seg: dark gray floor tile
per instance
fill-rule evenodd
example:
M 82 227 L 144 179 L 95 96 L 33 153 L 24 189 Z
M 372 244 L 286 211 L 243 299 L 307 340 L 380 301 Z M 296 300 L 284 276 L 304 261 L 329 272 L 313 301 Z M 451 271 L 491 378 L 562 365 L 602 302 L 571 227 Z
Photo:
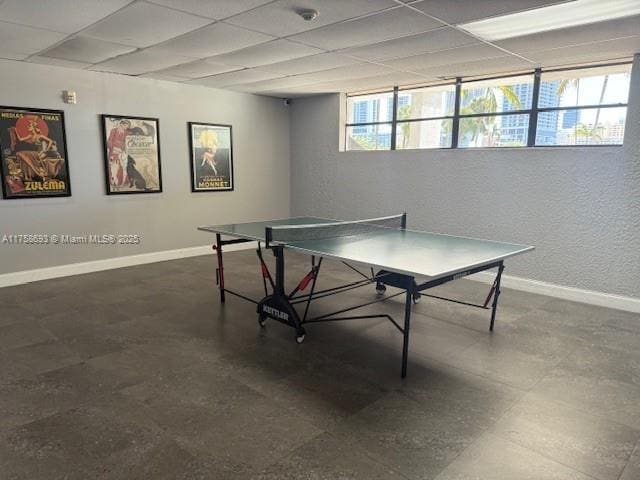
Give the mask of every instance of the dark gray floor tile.
M 18 304 L 13 304 L 0 300 L 0 304 L 2 304 L 2 314 L 0 317 L 0 328 L 12 324 L 33 321 L 36 317 L 23 306 Z
M 340 425 L 330 432 L 343 442 L 356 445 L 381 462 L 411 478 L 433 478 L 451 462 L 482 433 L 482 429 L 475 425 L 448 413 L 427 411 L 415 401 L 403 395 L 391 393 L 347 419 Z
M 338 361 L 331 360 L 319 364 L 313 368 L 308 368 L 288 376 L 279 381 L 253 385 L 262 393 L 280 405 L 283 409 L 287 409 L 322 429 L 330 429 L 341 423 L 345 419 L 384 396 L 388 391 L 385 385 L 371 381 L 357 368 Z
M 566 466 L 502 438 L 487 433 L 477 439 L 475 443 L 451 463 L 442 473 L 437 476 L 435 480 L 580 480 L 593 480 L 593 478 L 578 472 Z
M 138 480 L 215 480 L 219 479 L 232 480 L 243 480 L 247 478 L 247 472 L 243 469 L 238 472 L 226 470 L 213 459 L 200 453 L 191 453 L 180 445 L 174 440 L 167 437 L 142 454 L 134 458 L 125 451 L 126 455 L 120 454 L 121 462 L 112 466 L 106 477 L 115 479 Z
M 526 393 L 501 383 L 451 367 L 443 363 L 434 363 L 426 375 L 412 375 L 402 388 L 402 392 L 419 403 L 424 410 L 436 414 L 440 412 L 453 415 L 468 424 L 474 424 L 483 429 L 490 427 Z
M 279 462 L 248 478 L 252 480 L 279 480 L 312 479 L 387 480 L 407 478 L 385 465 L 378 462 L 356 448 L 346 445 L 329 434 L 324 433 L 300 447 L 291 454 Z
M 135 398 L 149 410 L 154 421 L 188 451 L 210 456 L 222 470 L 247 475 L 253 468 L 263 468 L 279 460 L 296 448 L 322 432 L 303 418 L 283 408 L 275 402 L 243 384 L 218 372 L 208 374 L 204 369 L 198 370 L 185 369 L 175 375 L 152 382 L 146 382 L 127 389 L 124 393 Z
M 34 321 L 25 321 L 0 327 L 0 351 L 14 349 L 38 343 L 57 340 L 47 329 L 40 326 L 38 322 Z
M 35 344 L 7 351 L 0 352 L 0 385 L 21 378 L 33 376 L 37 374 L 56 369 L 81 362 L 81 358 L 74 352 L 63 344 L 57 341 L 49 341 L 41 343 Z
M 601 480 L 617 480 L 637 442 L 640 438 L 640 431 L 623 425 L 577 411 L 573 408 L 534 396 L 528 395 L 497 422 L 491 430 L 492 433 L 532 450 L 558 462 L 573 466 L 577 470 Z
M 97 371 L 99 377 L 103 376 L 111 381 L 116 390 L 154 378 L 160 377 L 182 369 L 196 361 L 197 357 L 187 348 L 181 348 L 181 343 L 167 342 L 149 345 L 141 345 L 87 360 L 85 365 Z
M 596 378 L 603 377 L 634 385 L 640 387 L 640 351 L 627 352 L 596 345 L 585 345 L 576 349 L 566 358 L 559 364 L 559 368 L 573 371 L 577 374 Z
M 3 478 L 56 479 L 80 479 L 108 477 L 113 457 L 137 457 L 156 442 L 161 431 L 151 424 L 138 421 L 137 412 L 129 405 L 117 407 L 117 401 L 110 401 L 108 407 L 88 405 L 56 414 L 9 430 L 0 436 L 0 453 L 2 460 Z
M 499 381 L 520 389 L 530 389 L 535 385 L 552 369 L 575 348 L 576 344 L 551 335 L 538 336 L 528 335 L 514 335 L 509 332 L 496 330 L 457 355 L 449 358 L 448 363 L 464 370 Z
M 591 414 L 604 417 L 633 428 L 640 429 L 640 386 L 607 378 L 606 376 L 581 375 L 576 373 L 573 369 L 564 369 L 556 368 L 530 391 L 538 396 L 570 405 Z
M 73 381 L 54 381 L 40 375 L 33 377 L 27 377 L 3 383 L 0 389 L 0 408 L 3 412 L 0 416 L 0 430 L 28 423 L 80 405 L 88 396 L 77 387 Z
M 61 313 L 54 313 L 50 315 L 39 317 L 39 322 L 59 338 L 72 334 L 80 330 L 89 330 L 97 326 L 103 326 L 113 324 L 131 319 L 131 315 L 124 309 L 111 304 L 107 305 L 88 304 L 79 300 L 77 307 L 70 311 Z

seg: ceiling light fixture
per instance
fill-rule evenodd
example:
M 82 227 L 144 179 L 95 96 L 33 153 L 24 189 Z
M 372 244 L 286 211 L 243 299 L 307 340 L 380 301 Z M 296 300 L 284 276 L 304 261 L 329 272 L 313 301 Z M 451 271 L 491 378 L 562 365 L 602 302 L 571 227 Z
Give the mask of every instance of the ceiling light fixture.
M 574 0 L 568 2 L 502 16 L 494 17 L 458 25 L 462 29 L 485 40 L 493 41 L 548 31 L 583 25 L 640 14 L 640 0 Z
M 320 13 L 316 10 L 312 9 L 301 9 L 303 10 L 299 10 L 295 12 L 306 21 L 312 21 L 316 19 Z

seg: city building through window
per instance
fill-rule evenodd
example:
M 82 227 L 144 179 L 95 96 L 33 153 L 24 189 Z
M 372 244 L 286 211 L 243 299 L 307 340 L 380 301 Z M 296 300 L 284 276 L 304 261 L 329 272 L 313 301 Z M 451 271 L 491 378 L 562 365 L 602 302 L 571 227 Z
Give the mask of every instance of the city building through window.
M 623 141 L 630 79 L 631 63 L 620 63 L 611 65 L 555 70 L 540 70 L 515 76 L 475 80 L 456 79 L 455 83 L 434 86 L 405 88 L 396 87 L 392 90 L 370 94 L 347 96 L 346 150 L 399 150 L 403 149 L 505 147 L 584 145 L 621 145 Z

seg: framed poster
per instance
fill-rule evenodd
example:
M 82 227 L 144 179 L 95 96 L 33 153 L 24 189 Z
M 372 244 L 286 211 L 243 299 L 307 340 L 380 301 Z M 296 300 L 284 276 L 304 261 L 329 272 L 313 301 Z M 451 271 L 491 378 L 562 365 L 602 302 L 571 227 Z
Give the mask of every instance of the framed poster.
M 231 125 L 223 125 L 188 122 L 190 152 L 191 182 L 192 192 L 229 191 L 234 190 L 232 142 Z
M 102 120 L 107 194 L 126 194 L 157 193 L 162 192 L 162 185 L 159 134 L 159 120 L 155 118 L 110 115 L 102 114 Z
M 9 199 L 71 196 L 71 192 L 63 111 L 14 107 L 0 107 L 0 152 L 1 174 L 3 197 Z

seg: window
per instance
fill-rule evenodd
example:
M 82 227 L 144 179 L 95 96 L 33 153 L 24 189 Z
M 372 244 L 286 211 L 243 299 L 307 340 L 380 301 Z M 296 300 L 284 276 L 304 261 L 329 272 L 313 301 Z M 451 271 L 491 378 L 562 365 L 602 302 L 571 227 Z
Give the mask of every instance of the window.
M 349 97 L 347 115 L 350 120 L 347 126 L 346 150 L 389 150 L 391 146 L 391 134 L 392 130 L 394 98 L 393 92 L 377 94 Z
M 398 95 L 398 106 L 395 149 L 437 148 L 450 147 L 455 100 L 455 86 L 447 85 L 446 86 L 405 90 L 399 90 Z
M 347 97 L 346 150 L 386 150 L 448 148 L 508 147 L 566 145 L 621 145 L 623 140 L 629 90 L 631 64 L 623 63 L 604 66 L 544 71 L 539 69 L 532 73 L 489 79 L 465 81 L 459 78 L 452 84 L 406 89 L 395 87 L 393 91 Z
M 622 144 L 623 139 L 630 79 L 630 65 L 616 65 L 604 67 L 565 71 L 543 72 L 541 76 L 536 139 L 536 145 L 573 145 Z
M 462 83 L 460 105 L 460 118 L 458 140 L 458 147 L 483 147 L 526 146 L 528 142 L 529 122 L 533 96 L 534 75 L 528 75 L 490 80 Z

